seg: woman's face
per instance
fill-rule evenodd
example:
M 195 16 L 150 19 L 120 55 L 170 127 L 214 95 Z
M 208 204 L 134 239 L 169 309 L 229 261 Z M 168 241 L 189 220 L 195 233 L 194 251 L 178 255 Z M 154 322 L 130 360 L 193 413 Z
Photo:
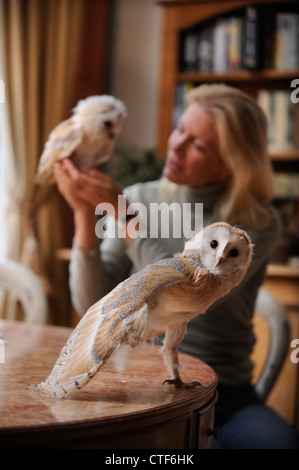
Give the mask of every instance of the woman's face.
M 177 126 L 171 134 L 168 143 L 168 148 L 167 157 L 163 172 L 164 176 L 174 183 L 188 185 L 194 187 L 203 186 L 220 182 L 230 177 L 230 173 L 224 164 L 220 155 L 218 135 L 213 117 L 207 113 L 199 103 L 194 102 L 187 107 L 182 115 Z

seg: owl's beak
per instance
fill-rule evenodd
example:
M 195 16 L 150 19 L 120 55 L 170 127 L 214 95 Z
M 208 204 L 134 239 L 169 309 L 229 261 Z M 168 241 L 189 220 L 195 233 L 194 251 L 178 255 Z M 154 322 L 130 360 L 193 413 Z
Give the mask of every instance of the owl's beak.
M 224 262 L 226 258 L 222 256 L 220 257 L 218 257 L 217 260 L 216 267 L 217 267 Z

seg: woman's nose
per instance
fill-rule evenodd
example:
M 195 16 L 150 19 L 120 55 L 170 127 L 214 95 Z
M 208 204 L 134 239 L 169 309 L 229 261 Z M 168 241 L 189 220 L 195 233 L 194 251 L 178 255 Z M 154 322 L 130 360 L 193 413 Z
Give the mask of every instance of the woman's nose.
M 186 136 L 183 134 L 176 134 L 173 139 L 172 142 L 173 145 L 172 146 L 173 150 L 177 150 L 176 151 L 180 150 L 184 150 L 185 147 L 188 140 Z

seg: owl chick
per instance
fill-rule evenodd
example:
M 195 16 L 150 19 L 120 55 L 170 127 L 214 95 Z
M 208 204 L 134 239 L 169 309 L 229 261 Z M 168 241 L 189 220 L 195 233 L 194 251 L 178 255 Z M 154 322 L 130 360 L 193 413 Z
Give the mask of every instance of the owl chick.
M 70 157 L 78 168 L 83 167 L 88 168 L 95 167 L 110 158 L 113 150 L 116 137 L 121 131 L 124 120 L 127 114 L 125 105 L 119 100 L 109 95 L 101 95 L 99 96 L 91 96 L 83 100 L 80 100 L 74 109 L 72 117 L 60 123 L 52 130 L 46 143 L 38 165 L 36 180 L 37 184 L 51 183 L 55 182 L 54 176 L 52 172 L 52 167 L 54 163 L 68 157 Z
M 203 313 L 217 300 L 226 294 L 241 282 L 252 259 L 252 243 L 247 233 L 226 223 L 217 223 L 207 227 L 186 243 L 184 251 L 180 254 L 147 266 L 121 283 L 107 295 L 91 307 L 82 318 L 63 348 L 58 359 L 46 381 L 36 386 L 32 385 L 31 389 L 41 395 L 58 398 L 64 398 L 77 389 L 81 388 L 94 376 L 121 344 L 128 344 L 133 347 L 143 340 L 147 340 L 165 332 L 165 338 L 162 350 L 164 360 L 171 374 L 171 379 L 165 381 L 179 388 L 196 386 L 197 382 L 184 383 L 180 376 L 177 349 L 186 332 L 186 325 L 193 318 Z

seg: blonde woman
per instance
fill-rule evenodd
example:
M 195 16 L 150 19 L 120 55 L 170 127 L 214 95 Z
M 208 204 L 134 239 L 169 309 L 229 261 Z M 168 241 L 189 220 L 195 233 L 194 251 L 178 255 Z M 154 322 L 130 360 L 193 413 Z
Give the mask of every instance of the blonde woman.
M 246 229 L 255 245 L 255 256 L 244 281 L 228 295 L 215 304 L 206 315 L 194 319 L 188 326 L 188 332 L 179 349 L 203 360 L 215 369 L 219 382 L 219 399 L 216 407 L 215 420 L 220 429 L 220 436 L 217 442 L 218 447 L 235 448 L 298 448 L 298 436 L 292 428 L 257 398 L 252 384 L 252 365 L 250 357 L 255 340 L 251 323 L 257 292 L 263 281 L 266 267 L 279 230 L 277 214 L 270 203 L 272 196 L 272 173 L 267 151 L 267 129 L 265 116 L 254 100 L 239 90 L 225 85 L 203 85 L 189 92 L 187 107 L 169 138 L 166 160 L 161 180 L 131 186 L 122 191 L 112 178 L 94 170 L 79 172 L 69 160 L 57 164 L 55 171 L 59 189 L 74 210 L 75 232 L 70 269 L 70 283 L 74 307 L 84 315 L 87 308 L 128 276 L 148 264 L 182 251 L 185 242 L 183 231 L 180 237 L 173 234 L 175 227 L 169 227 L 168 236 L 163 235 L 163 224 L 171 224 L 170 218 L 162 221 L 150 213 L 153 206 L 166 202 L 172 207 L 177 223 L 183 215 L 183 209 L 188 202 L 193 226 L 207 225 L 218 220 L 226 221 Z M 146 210 L 138 214 L 139 226 L 147 227 L 147 236 L 134 237 L 124 231 L 133 222 L 124 216 L 124 211 L 119 209 L 118 196 L 126 195 L 126 204 L 137 203 Z M 101 201 L 113 208 L 105 237 L 100 240 L 95 232 L 95 208 Z M 125 233 L 124 238 L 115 237 L 115 224 Z M 203 214 L 199 209 L 198 203 L 203 203 Z

